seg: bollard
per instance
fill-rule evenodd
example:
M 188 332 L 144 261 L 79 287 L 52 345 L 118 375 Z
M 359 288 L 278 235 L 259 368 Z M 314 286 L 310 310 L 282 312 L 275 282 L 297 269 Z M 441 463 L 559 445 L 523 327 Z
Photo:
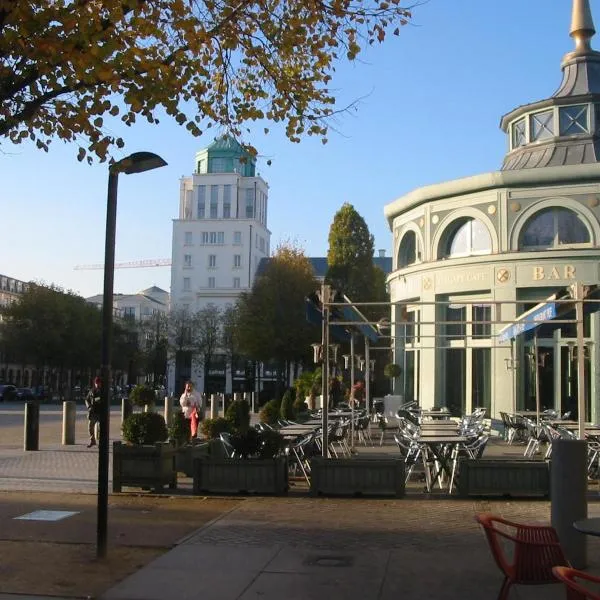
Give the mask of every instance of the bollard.
M 210 418 L 213 419 L 217 417 L 218 415 L 218 404 L 219 402 L 217 394 L 211 394 L 210 401 Z
M 574 529 L 573 522 L 587 517 L 587 441 L 580 440 L 556 439 L 552 444 L 552 452 L 550 480 L 551 502 L 551 522 L 556 531 L 567 558 L 575 569 L 584 569 L 587 565 L 587 553 L 586 536 Z
M 164 396 L 164 420 L 168 428 L 172 421 L 172 399 L 168 396 Z
M 39 404 L 34 401 L 28 401 L 25 403 L 24 424 L 24 451 L 35 451 L 39 450 Z
M 130 402 L 129 398 L 125 397 L 123 397 L 121 401 L 121 425 L 122 425 L 126 418 L 131 414 L 132 410 L 131 402 Z
M 75 445 L 75 434 L 76 412 L 76 401 L 64 401 L 63 404 L 62 438 L 62 445 Z

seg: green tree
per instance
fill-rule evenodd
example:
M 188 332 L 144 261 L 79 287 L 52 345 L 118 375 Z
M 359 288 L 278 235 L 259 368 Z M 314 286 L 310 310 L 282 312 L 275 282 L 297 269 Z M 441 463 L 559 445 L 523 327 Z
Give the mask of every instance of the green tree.
M 95 154 L 103 160 L 108 157 L 112 146 L 123 147 L 123 140 L 112 133 L 117 119 L 130 126 L 140 117 L 154 124 L 163 111 L 196 136 L 215 122 L 238 134 L 242 123 L 264 118 L 285 124 L 286 135 L 295 142 L 304 134 L 326 137 L 328 118 L 337 111 L 331 80 L 337 62 L 344 58 L 353 61 L 361 51 L 361 46 L 383 41 L 388 31 L 398 34 L 398 27 L 408 21 L 411 13 L 396 0 L 329 0 L 321 3 L 302 0 L 249 1 L 201 0 L 186 3 L 179 0 L 33 0 L 26 2 L 1 1 L 0 6 L 0 135 L 17 144 L 29 138 L 45 151 L 53 138 L 78 142 L 80 160 Z
M 221 337 L 221 310 L 215 305 L 210 302 L 207 306 L 198 311 L 194 317 L 195 321 L 195 335 L 194 339 L 195 355 L 199 357 L 204 374 L 204 392 L 208 392 L 207 385 L 208 374 L 217 352 L 220 347 Z
M 146 375 L 150 377 L 151 381 L 156 385 L 163 382 L 165 378 L 167 369 L 168 335 L 168 317 L 166 313 L 156 312 L 150 317 L 139 322 L 139 328 L 141 361 Z
M 5 351 L 23 364 L 32 364 L 37 372 L 46 367 L 50 368 L 56 373 L 60 394 L 69 371 L 83 372 L 95 370 L 100 364 L 101 313 L 96 307 L 86 302 L 84 298 L 53 285 L 30 284 L 28 288 L 17 301 L 3 309 L 3 317 L 0 327 L 0 335 Z M 36 385 L 42 381 L 34 380 L 32 385 Z
M 374 248 L 374 237 L 370 232 L 364 219 L 350 203 L 344 203 L 340 210 L 335 214 L 329 233 L 329 247 L 327 256 L 328 268 L 325 281 L 335 289 L 342 292 L 353 302 L 373 302 L 390 300 L 385 285 L 385 275 L 381 269 L 375 266 L 373 262 Z M 358 309 L 370 318 L 377 318 L 389 314 L 389 307 L 359 307 Z
M 300 363 L 308 357 L 310 344 L 318 333 L 314 325 L 309 324 L 306 319 L 305 298 L 318 287 L 310 262 L 301 250 L 289 244 L 285 244 L 278 247 L 274 255 L 270 260 L 263 274 L 257 277 L 251 292 L 242 294 L 238 301 L 239 325 L 236 330 L 239 346 L 244 355 L 263 362 L 275 361 L 278 366 L 278 392 L 290 365 Z

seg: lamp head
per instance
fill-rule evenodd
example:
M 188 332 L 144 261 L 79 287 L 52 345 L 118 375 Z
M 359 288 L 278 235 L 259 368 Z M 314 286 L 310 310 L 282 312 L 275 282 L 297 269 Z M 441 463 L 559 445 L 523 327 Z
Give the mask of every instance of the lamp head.
M 110 167 L 110 172 L 114 174 L 122 173 L 129 174 L 139 173 L 165 166 L 167 165 L 166 161 L 156 154 L 149 152 L 136 152 L 114 163 Z

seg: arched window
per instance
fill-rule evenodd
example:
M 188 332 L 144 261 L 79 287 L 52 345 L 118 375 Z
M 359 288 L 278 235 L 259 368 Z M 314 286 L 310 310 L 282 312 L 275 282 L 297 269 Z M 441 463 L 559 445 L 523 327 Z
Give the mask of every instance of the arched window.
M 481 221 L 470 217 L 457 220 L 448 227 L 445 236 L 445 241 L 440 247 L 439 258 L 450 258 L 466 256 L 477 254 L 490 254 L 492 251 L 492 242 L 490 234 L 487 228 Z
M 408 230 L 402 238 L 398 253 L 398 268 L 403 268 L 421 261 L 421 249 L 416 235 L 414 231 Z
M 558 207 L 552 207 L 536 213 L 526 222 L 520 236 L 519 249 L 544 249 L 567 245 L 590 243 L 590 234 L 586 226 L 578 214 L 570 209 Z

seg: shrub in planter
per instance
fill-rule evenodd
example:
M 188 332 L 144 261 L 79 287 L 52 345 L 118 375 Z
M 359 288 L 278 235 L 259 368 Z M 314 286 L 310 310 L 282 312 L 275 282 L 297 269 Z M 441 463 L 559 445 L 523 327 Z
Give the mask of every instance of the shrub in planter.
M 258 430 L 254 428 L 249 428 L 243 431 L 237 431 L 231 435 L 231 443 L 235 451 L 236 455 L 246 459 L 259 453 L 261 441 Z
M 294 401 L 295 400 L 293 388 L 289 388 L 284 394 L 282 398 L 280 410 L 280 414 L 281 418 L 288 420 L 295 418 Z
M 215 439 L 219 437 L 221 433 L 230 432 L 233 430 L 231 423 L 228 419 L 222 417 L 218 417 L 213 419 L 205 419 L 200 422 L 200 430 L 205 437 L 209 439 Z
M 184 416 L 183 412 L 179 409 L 172 410 L 170 425 L 169 423 L 168 432 L 169 440 L 173 441 L 176 445 L 181 446 L 188 442 L 190 437 L 190 430 L 189 421 Z
M 396 364 L 392 363 L 390 363 L 384 366 L 384 375 L 389 378 L 394 378 L 399 377 L 402 371 L 400 366 Z
M 275 424 L 280 416 L 280 402 L 275 399 L 272 399 L 264 405 L 259 414 L 259 418 L 261 422 L 269 424 Z
M 168 436 L 167 426 L 162 415 L 152 412 L 146 412 L 142 413 L 134 413 L 128 416 L 123 422 L 122 429 L 123 439 L 128 442 L 135 445 L 150 445 L 167 440 Z
M 304 413 L 308 411 L 308 407 L 304 399 L 304 397 L 297 397 L 293 404 L 296 415 L 298 415 Z
M 284 446 L 284 440 L 282 436 L 279 432 L 272 430 L 267 430 L 259 432 L 259 451 L 258 449 L 259 458 L 264 459 L 271 459 L 276 457 Z
M 230 422 L 233 428 L 238 429 L 247 429 L 250 424 L 250 408 L 249 404 L 246 400 L 242 399 L 233 401 L 226 410 L 225 418 Z
M 155 393 L 151 386 L 143 384 L 137 384 L 131 391 L 129 395 L 129 400 L 133 405 L 142 406 L 154 404 L 156 399 Z

